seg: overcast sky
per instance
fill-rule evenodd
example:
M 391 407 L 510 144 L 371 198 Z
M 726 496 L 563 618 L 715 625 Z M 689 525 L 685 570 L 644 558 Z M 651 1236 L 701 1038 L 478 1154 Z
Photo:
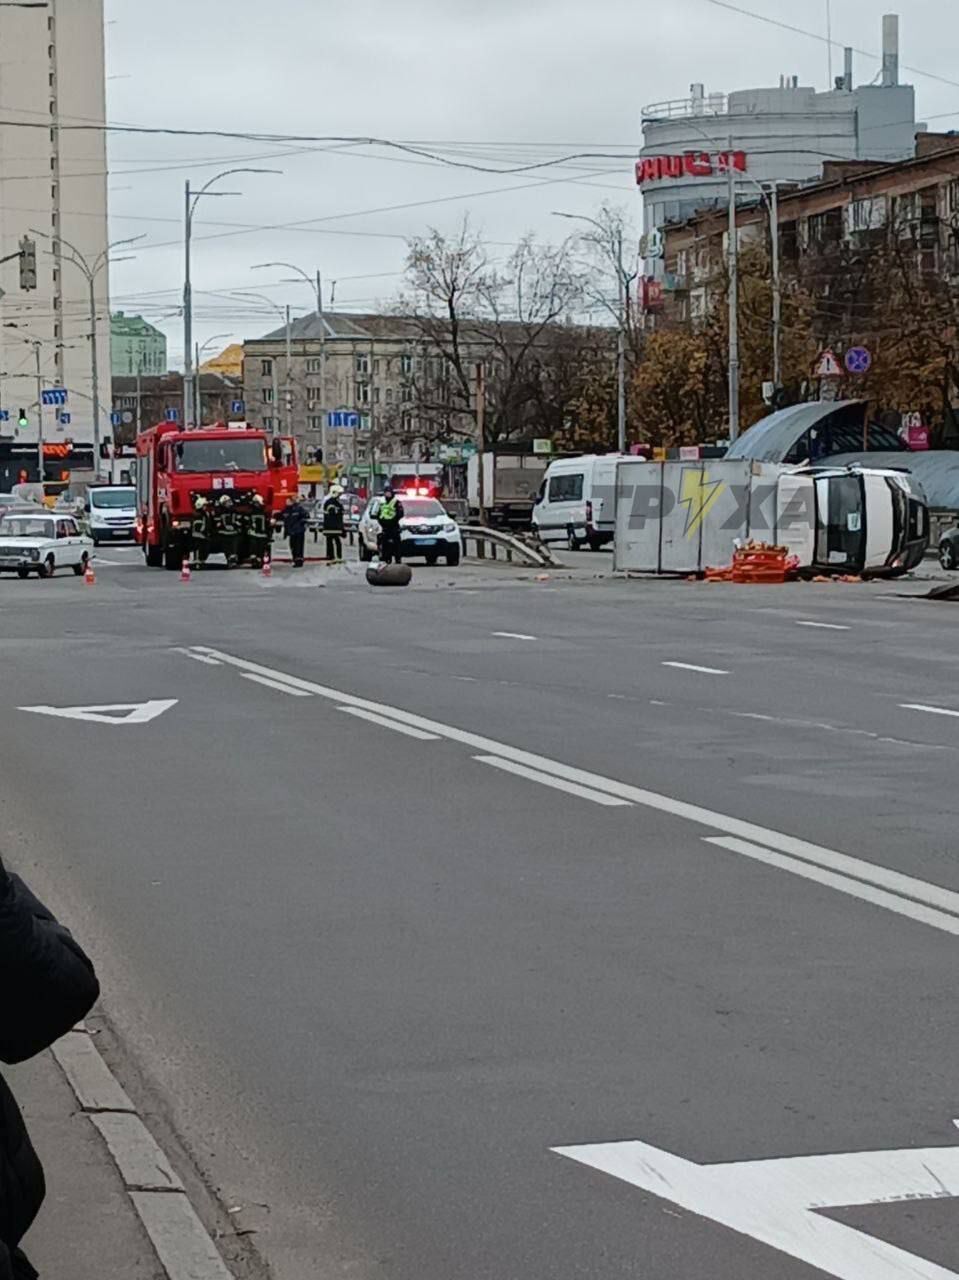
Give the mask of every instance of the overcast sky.
M 112 124 L 329 137 L 369 136 L 436 146 L 446 155 L 497 169 L 581 151 L 614 151 L 621 159 L 580 160 L 520 177 L 470 171 L 380 148 L 313 142 L 282 144 L 231 139 L 113 134 L 110 144 L 111 236 L 146 235 L 132 260 L 113 269 L 114 306 L 153 318 L 170 336 L 171 364 L 182 360 L 181 321 L 173 315 L 182 286 L 182 218 L 184 181 L 200 185 L 224 167 L 246 165 L 283 171 L 229 178 L 219 186 L 240 196 L 203 199 L 197 215 L 194 270 L 198 340 L 224 335 L 209 350 L 275 328 L 268 304 L 231 296 L 247 288 L 303 312 L 313 307 L 306 284 L 285 284 L 283 269 L 251 270 L 255 264 L 280 259 L 323 273 L 340 309 L 361 310 L 389 304 L 401 281 L 406 239 L 433 226 L 452 231 L 467 211 L 503 255 L 525 231 L 559 241 L 569 229 L 552 210 L 594 214 L 605 200 L 639 214 L 631 157 L 640 143 L 639 115 L 643 104 L 687 96 L 690 81 L 705 81 L 707 93 L 778 83 L 780 73 L 797 74 L 803 84 L 827 85 L 827 45 L 703 0 L 334 0 L 163 0 L 107 0 L 108 117 Z M 939 0 L 901 0 L 901 41 L 902 79 L 917 85 L 918 115 L 936 129 L 959 127 L 959 6 Z M 877 72 L 882 12 L 895 6 L 876 0 L 832 0 L 832 37 L 874 55 L 856 55 L 856 83 L 870 81 Z M 742 0 L 743 6 L 773 19 L 826 33 L 826 0 Z

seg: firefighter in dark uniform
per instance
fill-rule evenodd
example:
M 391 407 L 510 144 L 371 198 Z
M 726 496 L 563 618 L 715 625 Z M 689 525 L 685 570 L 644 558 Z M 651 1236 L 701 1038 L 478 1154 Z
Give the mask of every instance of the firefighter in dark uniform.
M 345 514 L 343 505 L 340 499 L 343 491 L 339 485 L 332 485 L 328 496 L 323 505 L 323 530 L 326 542 L 326 557 L 328 561 L 339 562 L 343 560 L 343 538 L 345 523 Z
M 197 496 L 194 501 L 194 512 L 191 524 L 191 542 L 193 554 L 199 563 L 204 563 L 208 559 L 210 548 L 210 516 L 207 499 L 202 496 Z
M 266 515 L 263 496 L 255 493 L 252 498 L 252 508 L 245 517 L 244 528 L 246 551 L 251 563 L 255 567 L 261 566 L 270 553 L 270 523 Z
M 401 534 L 401 521 L 404 515 L 403 505 L 395 495 L 393 488 L 388 485 L 384 488 L 383 496 L 376 517 L 381 529 L 379 542 L 381 559 L 387 564 L 393 563 L 400 564 L 402 559 Z
M 232 497 L 228 494 L 223 494 L 218 502 L 214 520 L 215 528 L 220 547 L 226 556 L 228 567 L 236 567 L 238 560 L 240 534 L 237 517 Z

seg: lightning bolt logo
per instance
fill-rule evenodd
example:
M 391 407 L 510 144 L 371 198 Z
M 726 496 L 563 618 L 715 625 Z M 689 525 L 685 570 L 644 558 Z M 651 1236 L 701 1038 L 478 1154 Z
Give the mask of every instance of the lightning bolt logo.
M 684 533 L 687 537 L 695 535 L 699 530 L 707 514 L 719 497 L 724 484 L 723 480 L 710 480 L 707 469 L 683 468 L 679 505 L 686 507 L 686 521 Z

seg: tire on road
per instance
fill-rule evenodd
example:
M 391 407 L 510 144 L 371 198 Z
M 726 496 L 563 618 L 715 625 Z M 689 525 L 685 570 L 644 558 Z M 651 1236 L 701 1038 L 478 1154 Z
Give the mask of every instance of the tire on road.
M 940 544 L 939 551 L 939 561 L 942 568 L 946 570 L 955 570 L 957 566 L 956 550 L 950 541 L 944 541 Z
M 409 585 L 412 577 L 412 572 L 408 564 L 393 564 L 377 567 L 371 565 L 366 571 L 366 579 L 369 585 L 377 587 L 400 587 Z
M 42 578 L 52 578 L 55 573 L 55 558 L 52 553 L 47 556 L 45 560 L 39 568 L 39 576 Z
M 453 567 L 460 565 L 461 552 L 459 547 L 455 547 L 446 553 L 446 566 Z

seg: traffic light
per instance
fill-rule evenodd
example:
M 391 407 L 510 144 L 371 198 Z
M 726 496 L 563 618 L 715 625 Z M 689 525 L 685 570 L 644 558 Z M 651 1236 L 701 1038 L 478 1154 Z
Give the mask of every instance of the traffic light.
M 18 412 L 18 426 L 21 428 L 25 428 L 30 424 L 25 409 L 21 407 Z
M 36 289 L 37 281 L 36 242 L 25 236 L 20 239 L 19 245 L 20 249 L 20 288 L 27 291 Z

